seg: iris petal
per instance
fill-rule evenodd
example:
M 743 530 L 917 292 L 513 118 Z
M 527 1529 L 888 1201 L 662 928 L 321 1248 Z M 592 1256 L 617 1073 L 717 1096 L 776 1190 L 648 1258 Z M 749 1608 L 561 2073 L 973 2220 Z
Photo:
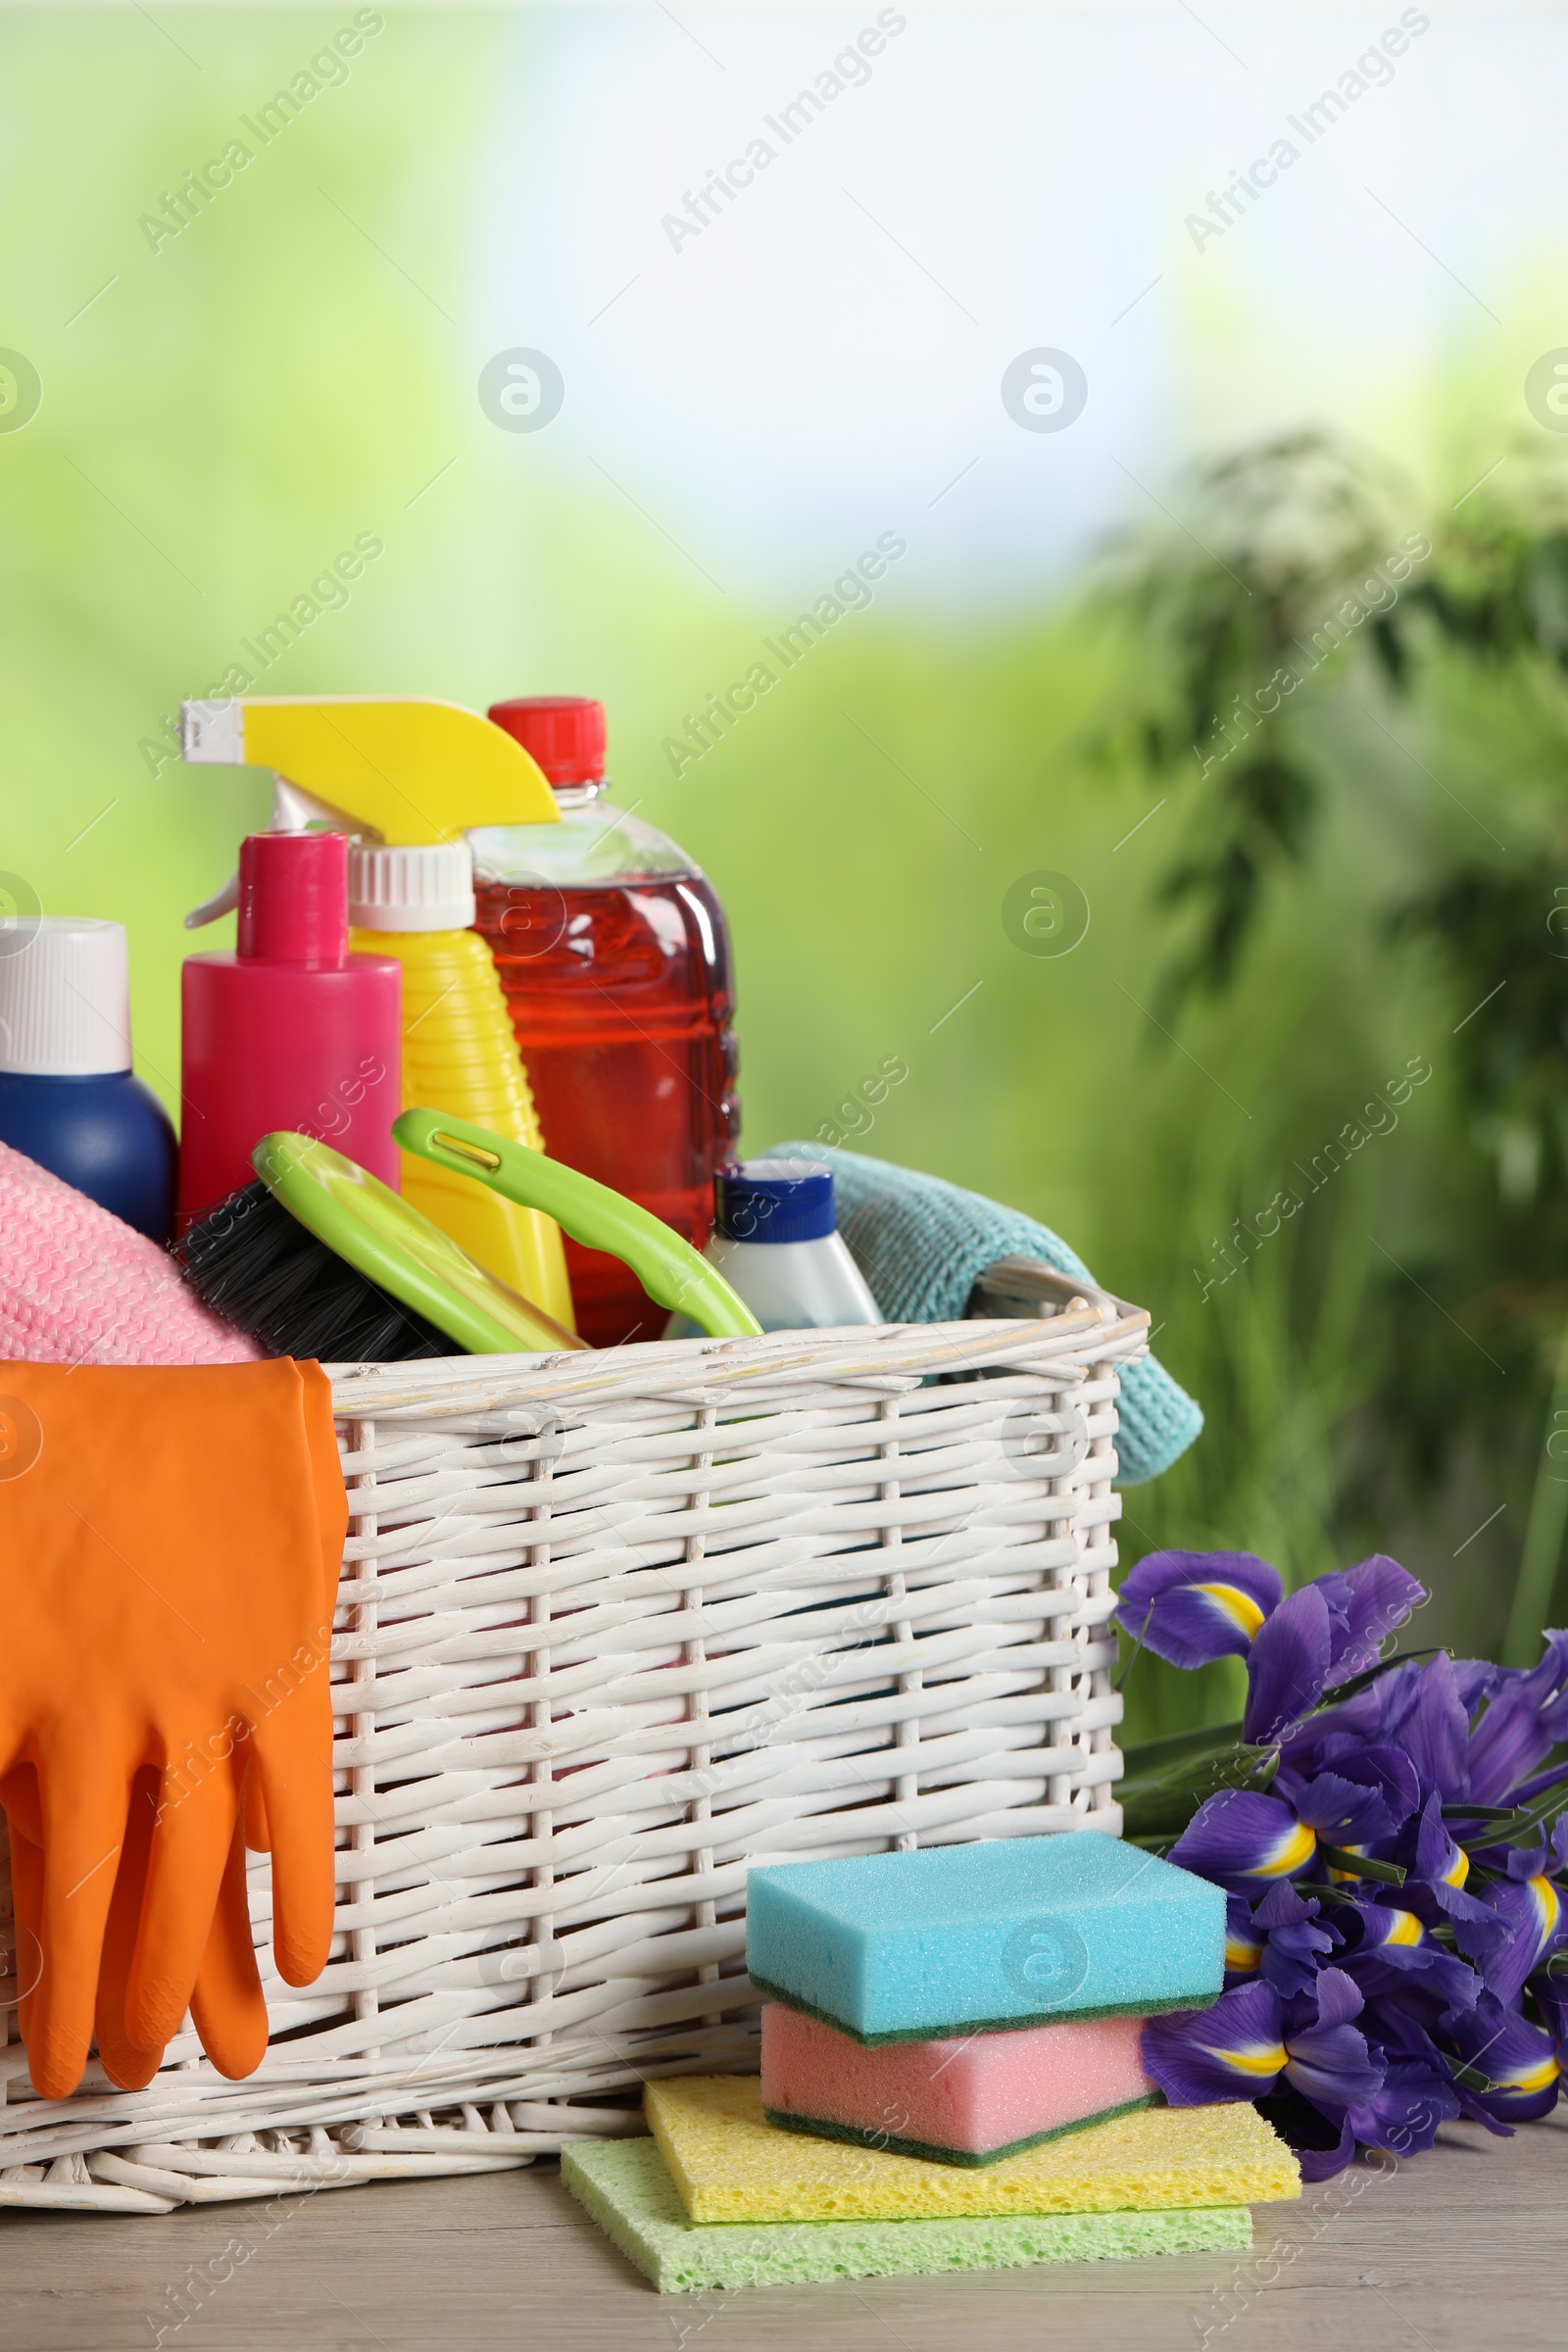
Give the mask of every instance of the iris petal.
M 1317 2023 L 1286 2034 L 1288 2060 L 1286 2071 L 1289 2081 L 1317 2105 L 1341 2108 L 1374 2097 L 1382 2087 L 1386 2067 L 1383 2057 L 1370 2049 L 1363 2033 L 1348 2021 L 1361 2013 L 1364 1999 L 1354 1981 L 1339 1968 L 1324 1968 L 1317 1979 Z
M 1347 1681 L 1375 1662 L 1385 1638 L 1405 1621 L 1427 1596 L 1423 1586 L 1390 1556 L 1377 1554 L 1348 1569 L 1334 1582 L 1340 1589 L 1331 1604 L 1334 1619 L 1331 1666 L 1334 1682 Z
M 1488 2089 L 1467 2094 L 1466 2108 L 1479 2108 L 1484 2118 L 1505 2125 L 1534 2120 L 1550 2111 L 1557 2098 L 1562 2067 L 1551 2036 L 1490 1995 L 1483 1995 L 1473 2012 L 1446 2020 L 1460 2061 L 1488 2078 Z
M 1482 1971 L 1488 1989 L 1508 2004 L 1516 1999 L 1530 1974 L 1545 1960 L 1563 1936 L 1563 1906 L 1561 1893 L 1550 1879 L 1539 1873 L 1526 1881 L 1501 1881 L 1488 1889 L 1491 1908 L 1509 1933 L 1482 1958 Z
M 1286 2061 L 1278 1997 L 1267 1984 L 1254 1984 L 1224 1992 L 1208 2010 L 1152 2019 L 1144 2028 L 1142 2041 L 1144 2068 L 1172 2105 L 1191 2105 L 1257 2097 L 1273 2087 Z
M 1315 1835 L 1283 1800 L 1252 1790 L 1221 1790 L 1205 1800 L 1170 1852 L 1172 1862 L 1227 1886 L 1267 1882 L 1295 1875 L 1309 1865 L 1317 1848 Z
M 1282 1601 L 1252 1642 L 1249 1659 L 1249 1692 L 1242 1737 L 1250 1742 L 1266 1743 L 1283 1736 L 1320 1699 L 1330 1675 L 1331 1624 L 1327 1601 L 1315 1585 L 1307 1585 Z
M 1124 1633 L 1175 1666 L 1192 1669 L 1226 1655 L 1247 1655 L 1256 1632 L 1279 1603 L 1283 1588 L 1278 1570 L 1250 1553 L 1169 1551 L 1149 1553 L 1123 1579 L 1114 1619 Z

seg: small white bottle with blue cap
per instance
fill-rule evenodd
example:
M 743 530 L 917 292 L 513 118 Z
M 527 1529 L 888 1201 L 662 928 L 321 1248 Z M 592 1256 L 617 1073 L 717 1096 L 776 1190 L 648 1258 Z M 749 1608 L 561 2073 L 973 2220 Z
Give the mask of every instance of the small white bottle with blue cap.
M 715 1227 L 705 1254 L 724 1276 L 766 1330 L 876 1325 L 885 1320 L 837 1229 L 833 1178 L 830 1168 L 812 1161 L 757 1159 L 719 1170 L 715 1178 Z M 684 1315 L 674 1314 L 665 1329 L 665 1339 L 696 1337 L 697 1327 Z

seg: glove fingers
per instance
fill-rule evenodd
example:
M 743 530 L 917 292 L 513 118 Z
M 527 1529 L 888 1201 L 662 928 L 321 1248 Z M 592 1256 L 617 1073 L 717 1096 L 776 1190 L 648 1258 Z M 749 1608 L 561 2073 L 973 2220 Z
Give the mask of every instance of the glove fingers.
M 122 1764 L 107 1770 L 101 1758 L 69 1749 L 39 1774 L 43 1838 L 43 1880 L 40 1923 L 41 1968 L 31 2006 L 26 2042 L 33 2085 L 43 2098 L 66 2098 L 80 2080 L 91 2037 L 104 1935 L 125 1831 L 132 1774 Z
M 245 1784 L 243 1806 L 244 1839 L 249 1850 L 264 1853 L 270 1851 L 270 1837 L 259 1771 L 253 1769 L 248 1773 Z
M 144 2049 L 160 2048 L 177 2030 L 184 2015 L 209 1937 L 238 1812 L 238 1792 L 232 1771 L 217 1770 L 193 1792 L 162 1805 L 152 1838 L 140 1932 L 130 1971 L 125 2009 L 126 2032 Z
M 217 2070 L 229 2079 L 241 2079 L 255 2072 L 268 2045 L 270 2023 L 255 1956 L 246 1887 L 245 1836 L 236 1825 L 223 1874 L 219 1901 L 191 1999 L 191 2014 L 205 2050 Z
M 132 2042 L 125 2027 L 128 1984 L 141 1921 L 161 1778 L 156 1768 L 143 1767 L 133 1781 L 125 1830 L 106 1929 L 98 1982 L 95 2028 L 99 2056 L 110 2079 L 122 2089 L 143 2089 L 152 2080 L 163 2060 L 163 2045 L 148 2050 Z
M 30 1762 L 16 1764 L 0 1781 L 0 1806 L 4 1806 L 12 1832 L 19 1832 L 34 1845 L 41 1848 L 43 1840 L 41 1806 L 35 1768 Z
M 317 1669 L 319 1692 L 305 1690 L 255 1731 L 253 1771 L 260 1771 L 271 1842 L 274 1960 L 284 1981 L 297 1986 L 311 1983 L 325 1966 L 330 1947 L 335 1890 L 333 1864 L 334 1833 L 329 1712 L 326 1712 L 325 1664 Z M 284 1720 L 305 1700 L 313 1702 L 321 1720 L 290 1723 Z
M 9 1816 L 13 1907 L 17 1947 L 19 2030 L 25 2043 L 30 2025 L 33 1994 L 41 1973 L 42 1959 L 41 1934 L 43 1878 L 43 1857 L 41 1844 L 21 1833 L 14 1816 Z

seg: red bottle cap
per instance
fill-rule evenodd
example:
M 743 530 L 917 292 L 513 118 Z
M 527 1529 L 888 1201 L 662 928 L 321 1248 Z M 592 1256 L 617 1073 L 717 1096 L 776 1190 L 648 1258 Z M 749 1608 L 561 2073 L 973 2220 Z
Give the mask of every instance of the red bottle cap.
M 603 703 L 586 698 L 542 696 L 515 698 L 491 705 L 486 715 L 527 749 L 552 786 L 568 786 L 600 781 L 604 776 L 606 722 Z
M 346 836 L 331 831 L 248 835 L 240 846 L 237 949 L 240 957 L 314 966 L 340 967 L 346 959 L 348 945 L 348 845 Z

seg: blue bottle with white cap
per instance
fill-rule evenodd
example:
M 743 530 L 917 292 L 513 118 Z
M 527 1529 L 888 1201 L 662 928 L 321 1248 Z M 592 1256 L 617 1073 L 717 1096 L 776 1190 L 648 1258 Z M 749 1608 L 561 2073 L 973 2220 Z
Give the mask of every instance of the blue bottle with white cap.
M 39 915 L 0 919 L 0 1139 L 159 1244 L 168 1242 L 172 1226 L 176 1155 L 175 1134 L 163 1106 L 132 1070 L 126 935 L 121 923 L 85 917 Z
M 715 1179 L 715 1225 L 705 1255 L 724 1276 L 766 1330 L 876 1325 L 884 1319 L 837 1229 L 833 1178 L 830 1168 L 811 1161 L 756 1159 L 720 1170 Z M 697 1328 L 686 1316 L 674 1315 L 665 1330 L 666 1339 L 695 1336 Z

